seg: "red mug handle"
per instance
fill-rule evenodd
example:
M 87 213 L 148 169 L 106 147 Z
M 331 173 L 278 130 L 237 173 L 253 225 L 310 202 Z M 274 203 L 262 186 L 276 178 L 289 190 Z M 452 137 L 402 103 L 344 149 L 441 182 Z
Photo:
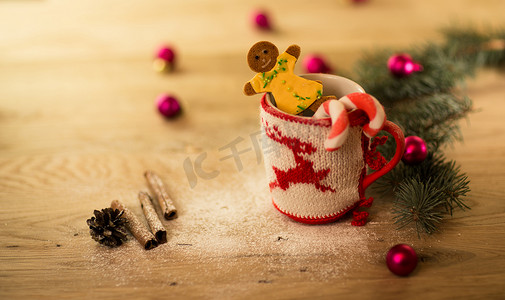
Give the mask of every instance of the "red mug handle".
M 404 134 L 398 126 L 392 122 L 386 121 L 382 130 L 389 132 L 395 140 L 396 144 L 396 150 L 394 155 L 392 159 L 388 162 L 380 169 L 372 173 L 365 176 L 363 180 L 363 189 L 365 189 L 375 181 L 393 169 L 400 161 L 404 153 L 405 149 L 405 141 Z

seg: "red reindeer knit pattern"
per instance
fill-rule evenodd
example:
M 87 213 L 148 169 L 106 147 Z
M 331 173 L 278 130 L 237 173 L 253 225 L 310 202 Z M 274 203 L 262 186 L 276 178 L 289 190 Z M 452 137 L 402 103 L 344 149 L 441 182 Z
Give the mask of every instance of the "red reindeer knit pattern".
M 312 154 L 317 150 L 311 143 L 302 142 L 298 139 L 281 135 L 277 127 L 268 127 L 268 123 L 265 128 L 266 134 L 269 137 L 273 140 L 285 146 L 292 151 L 295 162 L 295 167 L 287 170 L 282 170 L 272 165 L 272 167 L 277 179 L 269 184 L 271 190 L 277 187 L 281 188 L 283 190 L 287 190 L 291 184 L 297 184 L 301 183 L 310 184 L 314 184 L 315 188 L 323 192 L 328 191 L 335 192 L 334 189 L 326 185 L 321 184 L 321 181 L 327 176 L 331 169 L 328 168 L 317 171 L 314 170 L 314 163 L 302 157 L 303 154 Z
M 330 152 L 325 149 L 324 143 L 331 129 L 331 121 L 327 119 L 317 119 L 288 115 L 269 105 L 266 101 L 262 101 L 261 112 L 261 125 L 264 132 L 263 141 L 266 171 L 274 206 L 283 213 L 298 221 L 308 223 L 325 223 L 334 221 L 357 206 L 364 199 L 363 190 L 361 184 L 365 171 L 362 126 L 351 126 L 346 141 L 339 150 Z

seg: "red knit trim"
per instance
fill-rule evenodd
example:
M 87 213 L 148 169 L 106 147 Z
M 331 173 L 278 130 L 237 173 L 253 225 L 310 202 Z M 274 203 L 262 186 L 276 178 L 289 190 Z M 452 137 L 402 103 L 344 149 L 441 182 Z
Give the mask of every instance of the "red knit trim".
M 396 143 L 396 150 L 395 154 L 391 160 L 386 163 L 383 167 L 376 171 L 370 174 L 366 175 L 363 181 L 363 188 L 365 189 L 376 180 L 390 171 L 398 164 L 402 157 L 405 149 L 405 140 L 404 135 L 400 128 L 395 124 L 389 121 L 386 121 L 382 130 L 389 132 L 393 137 Z M 364 158 L 366 162 L 366 157 L 364 157 Z
M 359 211 L 359 208 L 363 207 L 367 207 L 367 208 L 371 207 L 372 204 L 374 199 L 371 197 L 367 198 L 369 199 L 364 199 L 359 202 L 358 205 L 353 212 L 353 220 L 351 221 L 351 225 L 356 226 L 362 226 L 366 225 L 368 216 L 369 216 L 369 213 L 365 211 Z
M 365 151 L 365 161 L 368 166 L 373 170 L 379 170 L 386 165 L 387 161 L 377 149 L 378 145 L 384 145 L 388 138 L 387 136 L 382 136 L 380 137 L 375 137 L 370 145 L 368 140 L 366 140 Z
M 261 99 L 261 106 L 265 112 L 277 118 L 284 120 L 298 123 L 331 128 L 332 124 L 330 118 L 324 118 L 318 119 L 314 118 L 288 114 L 278 109 L 270 104 L 266 99 L 266 92 Z M 361 110 L 355 110 L 348 113 L 349 122 L 351 126 L 362 126 L 368 123 L 369 120 L 365 112 Z
M 325 224 L 334 222 L 338 220 L 354 209 L 359 205 L 360 201 L 345 209 L 335 214 L 329 216 L 317 217 L 302 217 L 290 214 L 280 209 L 272 199 L 272 203 L 277 210 L 283 214 L 296 221 L 301 223 L 315 225 Z
M 365 199 L 365 191 L 368 186 L 376 180 L 390 171 L 398 163 L 402 156 L 404 151 L 404 135 L 397 125 L 389 121 L 386 121 L 383 130 L 387 131 L 394 137 L 396 144 L 396 152 L 393 158 L 389 162 L 385 162 L 385 160 L 380 153 L 377 155 L 381 156 L 375 158 L 379 160 L 377 167 L 381 166 L 374 172 L 370 174 L 366 175 L 366 166 L 364 169 L 360 178 L 359 193 L 361 199 Z M 350 223 L 355 226 L 362 226 L 366 224 L 369 214 L 363 211 L 359 211 L 359 207 L 364 207 L 362 206 L 370 207 L 373 200 L 369 198 L 367 201 L 370 203 L 366 205 L 362 204 L 353 212 L 353 221 Z M 385 142 L 387 138 L 372 142 L 371 150 L 368 150 L 369 140 L 364 136 L 362 136 L 362 142 L 363 158 L 367 165 L 371 155 L 373 155 L 378 144 Z M 381 157 L 384 160 L 380 160 Z M 365 203 L 365 200 L 361 201 Z
M 374 200 L 373 197 L 369 197 L 368 199 L 364 199 L 359 203 L 359 207 L 365 207 L 370 208 L 373 203 Z
M 353 220 L 351 221 L 351 225 L 356 226 L 362 226 L 366 225 L 368 216 L 369 216 L 369 213 L 365 211 L 359 211 L 355 210 L 354 212 L 353 210 Z

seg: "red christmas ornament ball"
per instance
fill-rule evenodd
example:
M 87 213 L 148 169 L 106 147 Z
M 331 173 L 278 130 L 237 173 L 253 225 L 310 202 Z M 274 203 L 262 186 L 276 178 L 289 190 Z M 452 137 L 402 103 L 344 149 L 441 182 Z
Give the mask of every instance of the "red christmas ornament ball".
M 401 160 L 406 164 L 412 165 L 422 163 L 426 158 L 428 153 L 427 148 L 425 141 L 421 138 L 417 136 L 409 136 L 405 138 L 405 151 Z
M 390 57 L 387 62 L 388 68 L 393 75 L 397 77 L 406 77 L 411 75 L 412 73 L 422 71 L 423 67 L 418 63 L 413 61 L 412 57 L 407 54 L 395 54 Z
M 156 102 L 158 110 L 164 117 L 171 118 L 175 116 L 180 113 L 181 109 L 179 102 L 174 96 L 166 94 L 161 94 L 156 100 Z
M 390 271 L 395 274 L 399 276 L 407 276 L 416 268 L 418 261 L 417 255 L 415 251 L 411 246 L 404 244 L 398 244 L 390 249 L 386 257 L 386 263 Z
M 263 30 L 271 30 L 272 28 L 270 20 L 268 13 L 262 10 L 258 10 L 253 12 L 252 17 L 253 21 L 253 25 L 257 28 Z
M 316 55 L 307 55 L 304 59 L 303 64 L 305 68 L 308 73 L 327 73 L 331 72 L 331 69 L 323 57 Z

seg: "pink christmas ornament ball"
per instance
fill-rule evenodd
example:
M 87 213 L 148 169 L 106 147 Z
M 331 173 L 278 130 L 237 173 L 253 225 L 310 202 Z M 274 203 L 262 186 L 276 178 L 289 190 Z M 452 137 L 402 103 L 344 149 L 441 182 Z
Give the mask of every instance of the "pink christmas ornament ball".
M 168 62 L 174 62 L 175 58 L 175 52 L 173 48 L 169 46 L 163 46 L 158 50 L 157 57 Z
M 405 77 L 409 76 L 413 73 L 422 71 L 423 69 L 422 65 L 414 61 L 410 55 L 406 54 L 395 54 L 390 57 L 387 62 L 388 68 L 393 75 L 397 77 Z
M 412 165 L 418 164 L 422 162 L 426 159 L 428 153 L 427 146 L 424 140 L 417 136 L 409 136 L 405 138 L 405 151 L 403 155 L 402 160 L 405 164 Z
M 257 10 L 252 13 L 252 17 L 253 25 L 257 28 L 263 30 L 272 30 L 272 26 L 269 15 L 266 11 L 262 10 Z
M 386 264 L 390 271 L 396 275 L 401 276 L 406 276 L 410 274 L 416 267 L 418 262 L 418 258 L 416 253 L 414 249 L 410 246 L 405 244 L 398 244 L 390 249 L 386 257 Z
M 327 73 L 331 72 L 331 69 L 329 65 L 323 57 L 318 55 L 308 55 L 303 59 L 303 64 L 305 68 L 308 73 Z
M 156 100 L 156 102 L 157 108 L 161 115 L 162 115 L 167 118 L 171 118 L 174 117 L 180 113 L 181 109 L 179 102 L 174 96 L 166 94 L 160 94 Z
M 176 54 L 174 49 L 172 47 L 164 45 L 165 46 L 160 47 L 157 52 L 153 63 L 153 68 L 157 71 L 161 72 L 166 71 L 173 71 L 175 67 L 176 58 Z

